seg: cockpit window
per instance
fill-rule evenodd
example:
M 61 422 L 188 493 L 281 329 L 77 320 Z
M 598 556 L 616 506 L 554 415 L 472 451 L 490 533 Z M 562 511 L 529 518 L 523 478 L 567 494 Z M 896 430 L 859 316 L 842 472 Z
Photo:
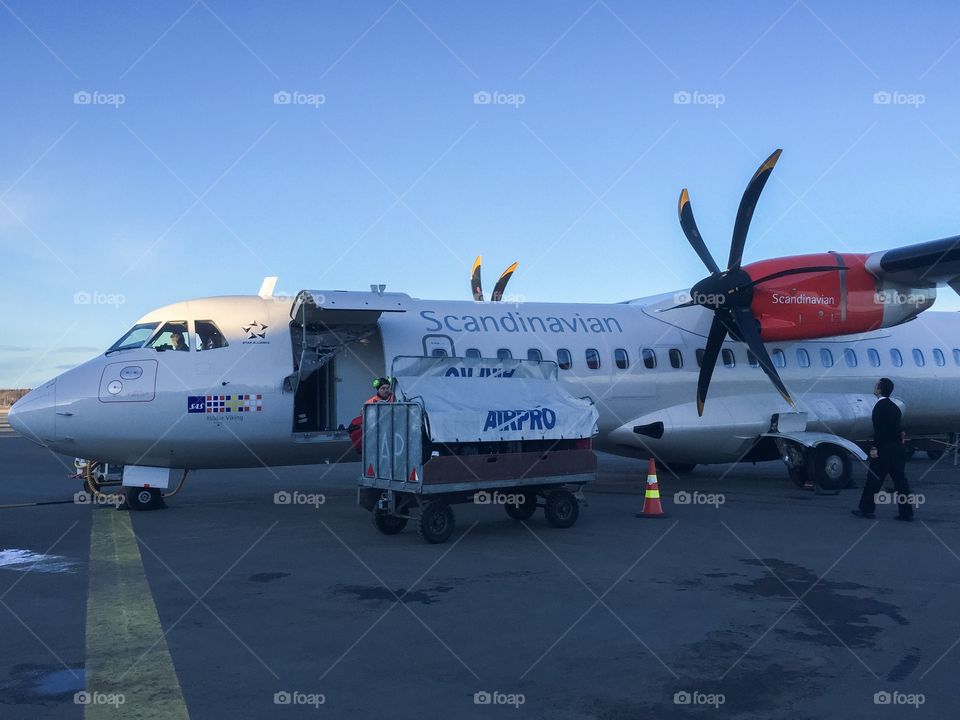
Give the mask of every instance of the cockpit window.
M 150 338 L 157 327 L 159 323 L 155 322 L 153 323 L 141 323 L 136 325 L 132 328 L 111 346 L 107 352 L 112 352 L 122 350 L 141 348 L 146 341 Z
M 187 327 L 187 321 L 171 321 L 164 324 L 154 339 L 150 342 L 149 346 L 158 350 L 177 351 L 189 351 L 189 335 Z
M 197 320 L 195 323 L 195 347 L 197 351 L 203 351 L 227 347 L 228 343 L 220 330 L 212 320 Z

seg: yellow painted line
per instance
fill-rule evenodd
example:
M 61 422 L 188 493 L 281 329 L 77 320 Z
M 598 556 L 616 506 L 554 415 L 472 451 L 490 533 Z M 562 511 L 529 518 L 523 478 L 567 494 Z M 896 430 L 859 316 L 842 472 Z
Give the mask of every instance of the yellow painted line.
M 86 618 L 86 687 L 89 702 L 84 707 L 86 720 L 136 718 L 144 720 L 189 719 L 187 708 L 147 580 L 139 548 L 134 535 L 129 512 L 93 507 L 89 568 L 90 579 Z

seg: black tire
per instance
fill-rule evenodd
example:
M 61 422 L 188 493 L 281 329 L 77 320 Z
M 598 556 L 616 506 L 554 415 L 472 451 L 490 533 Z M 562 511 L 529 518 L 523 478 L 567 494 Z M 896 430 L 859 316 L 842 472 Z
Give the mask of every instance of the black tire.
M 455 524 L 455 517 L 452 508 L 446 503 L 442 501 L 430 501 L 422 508 L 419 519 L 418 526 L 419 533 L 424 540 L 433 544 L 444 543 L 453 533 Z
M 156 510 L 165 506 L 161 490 L 156 488 L 129 487 L 125 488 L 126 504 L 130 510 L 139 511 Z
M 943 450 L 934 449 L 925 451 L 928 457 L 931 461 L 936 461 L 940 459 L 943 454 Z
M 508 503 L 503 506 L 507 515 L 516 520 L 524 521 L 529 519 L 535 514 L 537 507 L 537 496 L 535 492 L 528 491 L 521 493 L 517 493 L 518 497 L 523 497 L 523 502 L 519 504 L 514 504 Z
M 407 525 L 408 519 L 404 517 L 400 517 L 375 510 L 373 513 L 373 522 L 376 528 L 382 533 L 386 535 L 392 535 L 400 533 Z
M 828 444 L 820 444 L 807 457 L 808 478 L 823 490 L 834 491 L 845 489 L 851 486 L 853 480 L 852 463 L 848 452 L 839 446 Z
M 579 513 L 579 504 L 573 493 L 565 490 L 558 490 L 547 494 L 546 501 L 545 513 L 548 523 L 552 526 L 558 528 L 567 528 L 572 526 L 577 520 Z
M 905 450 L 905 455 L 908 460 L 913 458 L 917 451 L 916 446 L 911 443 L 907 443 Z

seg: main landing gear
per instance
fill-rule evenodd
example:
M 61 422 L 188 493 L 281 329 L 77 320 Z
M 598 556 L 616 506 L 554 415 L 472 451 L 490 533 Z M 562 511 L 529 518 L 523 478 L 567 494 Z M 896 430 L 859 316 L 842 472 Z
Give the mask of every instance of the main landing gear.
M 825 442 L 813 448 L 804 447 L 798 444 L 778 441 L 778 445 L 791 479 L 797 486 L 806 489 L 817 489 L 829 492 L 834 492 L 851 487 L 853 479 L 853 466 L 850 454 L 846 449 Z

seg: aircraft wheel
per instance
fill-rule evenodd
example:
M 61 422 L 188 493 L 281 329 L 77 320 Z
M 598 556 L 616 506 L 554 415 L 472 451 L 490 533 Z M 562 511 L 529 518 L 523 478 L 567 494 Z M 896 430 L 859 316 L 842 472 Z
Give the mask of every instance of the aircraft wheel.
M 579 514 L 579 504 L 573 493 L 565 490 L 558 490 L 547 494 L 545 513 L 548 523 L 552 526 L 558 528 L 568 528 L 576 522 Z
M 504 505 L 507 515 L 514 519 L 524 521 L 532 517 L 536 511 L 537 507 L 537 496 L 535 492 L 531 491 L 527 491 L 522 493 L 517 493 L 518 497 L 522 497 L 523 501 L 518 504 L 514 504 L 508 503 Z
M 907 443 L 905 450 L 906 459 L 912 459 L 917 451 L 916 446 L 912 443 Z
M 418 530 L 421 537 L 429 543 L 436 544 L 445 542 L 453 533 L 455 522 L 453 510 L 448 504 L 442 501 L 437 500 L 428 502 L 422 509 L 419 519 Z
M 934 450 L 927 450 L 926 453 L 929 459 L 933 461 L 937 461 L 941 458 L 943 454 L 943 450 L 932 449 Z
M 126 504 L 130 510 L 140 511 L 160 509 L 165 506 L 161 490 L 156 488 L 128 487 L 125 489 L 126 499 Z
M 391 535 L 400 533 L 405 527 L 408 521 L 407 518 L 394 516 L 374 510 L 373 515 L 373 522 L 377 529 L 382 533 L 386 535 Z
M 837 490 L 844 489 L 850 486 L 852 482 L 852 464 L 847 451 L 835 445 L 823 444 L 816 447 L 807 459 L 809 479 L 824 490 Z

